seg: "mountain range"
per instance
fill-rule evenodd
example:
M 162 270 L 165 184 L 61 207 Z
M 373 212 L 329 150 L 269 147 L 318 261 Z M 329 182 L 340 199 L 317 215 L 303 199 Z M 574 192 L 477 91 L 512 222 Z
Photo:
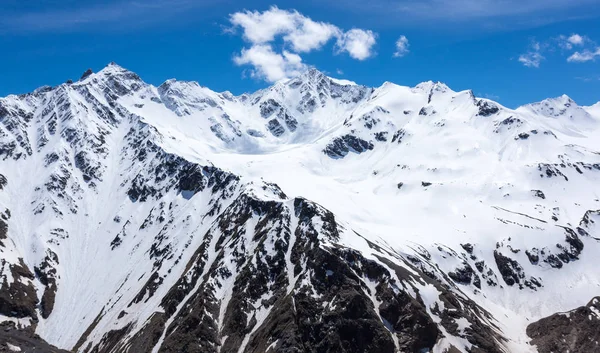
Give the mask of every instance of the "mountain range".
M 6 349 L 85 352 L 236 352 L 240 353 L 413 352 L 599 352 L 600 284 L 597 256 L 600 252 L 600 123 L 600 104 L 580 106 L 566 95 L 511 109 L 467 91 L 456 92 L 440 82 L 425 82 L 410 88 L 387 82 L 376 89 L 329 77 L 315 68 L 251 94 L 217 93 L 194 82 L 169 80 L 157 87 L 144 82 L 138 75 L 113 63 L 98 72 L 86 71 L 79 80 L 0 99 L 0 327 Z

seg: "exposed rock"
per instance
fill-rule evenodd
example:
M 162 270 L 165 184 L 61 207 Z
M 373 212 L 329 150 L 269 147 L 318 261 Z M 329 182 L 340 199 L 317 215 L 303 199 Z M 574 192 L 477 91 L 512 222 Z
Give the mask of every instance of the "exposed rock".
M 270 131 L 273 136 L 278 137 L 279 137 L 285 133 L 285 129 L 280 123 L 277 119 L 271 119 L 268 123 L 266 128 Z
M 599 350 L 600 332 L 600 297 L 595 297 L 587 305 L 564 313 L 557 313 L 539 320 L 529 325 L 526 331 L 528 336 L 532 338 L 531 344 L 537 346 L 538 352 L 560 352 L 581 353 L 596 352 Z
M 54 307 L 55 297 L 57 289 L 56 281 L 57 273 L 55 266 L 58 265 L 58 255 L 49 249 L 46 249 L 47 254 L 42 263 L 38 266 L 34 267 L 34 271 L 36 276 L 45 287 L 46 287 L 43 293 L 40 305 L 41 316 L 45 319 L 49 317 Z
M 21 329 L 11 322 L 2 322 L 0 325 L 0 352 L 12 353 L 16 352 L 29 353 L 34 353 L 38 352 L 47 353 L 69 353 L 68 351 L 57 348 L 49 344 L 29 329 Z
M 540 190 L 531 190 L 531 191 L 535 197 L 540 197 L 538 198 L 544 199 L 546 198 L 544 193 Z
M 39 301 L 32 281 L 35 276 L 23 262 L 21 258 L 19 264 L 8 264 L 8 268 L 13 279 L 12 283 L 8 284 L 5 277 L 4 282 L 0 288 L 0 314 L 9 317 L 24 318 L 28 317 L 37 322 L 37 317 L 36 308 Z M 0 268 L 6 268 L 4 259 L 0 259 Z
M 503 279 L 507 285 L 512 286 L 515 284 L 519 284 L 525 277 L 524 270 L 518 262 L 503 255 L 496 249 L 494 252 L 494 257 L 499 271 Z
M 372 142 L 365 141 L 353 135 L 348 134 L 341 137 L 336 138 L 326 146 L 323 152 L 330 157 L 335 159 L 340 158 L 344 158 L 349 152 L 353 152 L 359 154 L 367 151 L 368 150 L 373 150 L 374 146 Z
M 458 268 L 457 268 L 453 271 L 449 272 L 448 275 L 451 279 L 458 283 L 463 284 L 470 284 L 474 275 L 476 276 L 472 268 L 467 262 L 463 262 L 462 267 Z
M 88 77 L 93 74 L 93 73 L 92 69 L 87 69 L 82 75 L 80 79 L 80 81 L 83 81 L 84 80 Z
M 499 107 L 492 103 L 484 100 L 479 100 L 477 103 L 478 110 L 478 114 L 477 115 L 481 116 L 488 117 L 495 114 L 499 112 Z

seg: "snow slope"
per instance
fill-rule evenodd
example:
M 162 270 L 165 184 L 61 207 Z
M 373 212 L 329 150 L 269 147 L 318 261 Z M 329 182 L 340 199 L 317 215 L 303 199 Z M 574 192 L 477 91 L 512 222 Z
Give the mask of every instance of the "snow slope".
M 201 349 L 225 352 L 282 351 L 295 340 L 268 328 L 287 311 L 313 318 L 315 302 L 340 334 L 339 342 L 345 342 L 340 316 L 351 307 L 343 298 L 362 298 L 374 323 L 366 331 L 382 332 L 367 346 L 374 351 L 467 349 L 491 352 L 536 352 L 526 335 L 527 324 L 549 315 L 581 306 L 597 295 L 600 277 L 595 269 L 600 233 L 594 225 L 600 210 L 600 111 L 597 106 L 580 107 L 566 95 L 512 110 L 467 91 L 455 92 L 442 83 L 426 82 L 410 88 L 387 82 L 375 89 L 332 78 L 312 69 L 298 77 L 251 94 L 216 93 L 194 82 L 169 80 L 157 87 L 145 83 L 135 74 L 114 63 L 73 83 L 41 88 L 30 94 L 0 99 L 0 194 L 6 236 L 0 236 L 2 291 L 15 298 L 0 306 L 0 317 L 32 328 L 52 345 L 78 351 L 160 351 Z M 429 330 L 409 333 L 393 312 L 407 310 Z M 403 300 L 410 301 L 413 309 L 392 309 Z M 345 290 L 358 280 L 358 294 Z M 323 338 L 313 344 L 337 347 Z M 487 342 L 472 332 L 486 332 Z

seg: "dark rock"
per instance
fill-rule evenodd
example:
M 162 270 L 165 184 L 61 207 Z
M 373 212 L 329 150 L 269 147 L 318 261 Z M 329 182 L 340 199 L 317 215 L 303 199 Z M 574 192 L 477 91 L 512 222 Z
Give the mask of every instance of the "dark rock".
M 271 133 L 274 137 L 279 137 L 285 133 L 285 128 L 281 125 L 277 119 L 272 119 L 268 122 L 267 127 L 267 128 Z
M 538 197 L 542 199 L 545 199 L 545 194 L 540 190 L 531 190 L 531 191 L 535 197 Z
M 381 131 L 383 132 L 378 132 L 374 134 L 375 140 L 382 142 L 386 142 L 387 141 L 387 137 L 388 133 L 387 131 Z
M 335 138 L 332 142 L 327 145 L 323 151 L 326 154 L 330 157 L 336 159 L 343 158 L 350 152 L 359 154 L 374 149 L 373 143 L 361 139 L 351 134 L 348 134 L 341 137 Z
M 80 78 L 80 81 L 82 81 L 86 79 L 88 77 L 93 74 L 93 73 L 92 69 L 87 69 L 82 75 Z
M 499 112 L 499 107 L 489 102 L 483 100 L 479 100 L 477 103 L 478 111 L 477 115 L 481 116 L 488 117 L 495 114 Z
M 600 317 L 598 313 L 600 312 L 600 297 L 595 297 L 586 305 L 565 313 L 557 313 L 539 320 L 529 325 L 526 330 L 527 335 L 532 339 L 531 344 L 537 346 L 538 352 L 561 352 L 580 353 L 597 352 L 600 339 Z
M 473 245 L 469 243 L 463 243 L 465 244 L 461 244 L 461 246 L 467 253 L 472 254 L 474 249 Z
M 537 265 L 539 261 L 538 249 L 534 248 L 531 251 L 527 250 L 525 252 L 529 260 L 532 265 Z
M 0 352 L 15 352 L 9 348 L 8 343 L 15 347 L 18 347 L 20 352 L 27 353 L 43 352 L 44 353 L 69 353 L 68 351 L 56 348 L 56 347 L 49 344 L 36 334 L 29 328 L 25 329 L 19 328 L 12 322 L 9 321 L 0 323 Z
M 503 255 L 496 249 L 494 252 L 494 257 L 499 271 L 503 279 L 507 285 L 512 286 L 515 284 L 519 284 L 525 277 L 523 269 L 518 262 Z
M 519 133 L 515 139 L 516 140 L 524 140 L 528 139 L 530 135 L 527 133 L 522 132 L 524 133 Z
M 448 275 L 451 279 L 458 283 L 463 284 L 470 284 L 474 275 L 474 272 L 472 268 L 467 262 L 463 262 L 462 267 L 458 268 L 457 268 L 453 271 L 449 272 Z
M 42 297 L 40 305 L 41 316 L 45 319 L 49 317 L 53 310 L 57 288 L 56 280 L 57 274 L 55 266 L 58 265 L 58 256 L 51 249 L 47 249 L 45 258 L 39 266 L 34 267 L 34 271 L 36 276 L 45 287 Z
M 403 129 L 399 129 L 401 130 L 396 131 L 393 136 L 392 139 L 392 143 L 396 141 L 399 145 L 401 143 L 403 139 L 406 135 L 406 131 Z
M 21 318 L 31 317 L 34 322 L 38 321 L 36 310 L 37 305 L 39 301 L 34 287 L 32 282 L 34 275 L 25 264 L 21 258 L 18 264 L 8 264 L 8 267 L 11 272 L 13 282 L 9 284 L 5 282 L 0 289 L 0 314 L 10 317 Z M 0 258 L 0 263 L 4 266 L 5 260 Z

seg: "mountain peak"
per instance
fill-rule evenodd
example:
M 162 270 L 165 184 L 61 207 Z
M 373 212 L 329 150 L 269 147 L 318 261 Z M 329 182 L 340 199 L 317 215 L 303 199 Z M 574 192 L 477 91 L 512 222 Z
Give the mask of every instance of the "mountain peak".
M 430 80 L 428 81 L 422 82 L 415 86 L 414 88 L 422 90 L 426 92 L 436 91 L 438 92 L 442 92 L 451 91 L 451 89 L 445 84 L 440 81 L 434 81 Z
M 568 95 L 564 94 L 558 97 L 554 98 L 554 100 L 558 101 L 564 104 L 566 103 L 570 103 L 571 104 L 575 103 Z
M 93 74 L 93 70 L 90 68 L 88 68 L 82 75 L 80 78 L 80 81 L 82 81 L 86 79 L 88 77 Z

